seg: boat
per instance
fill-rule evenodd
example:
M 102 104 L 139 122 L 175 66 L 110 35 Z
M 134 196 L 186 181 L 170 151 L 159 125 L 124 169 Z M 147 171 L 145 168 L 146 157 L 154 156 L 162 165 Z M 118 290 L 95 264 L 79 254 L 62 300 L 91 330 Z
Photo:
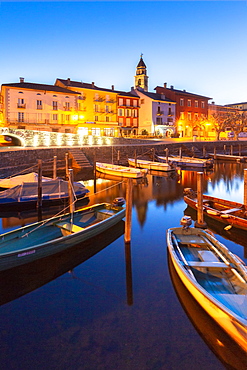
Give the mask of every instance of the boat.
M 247 353 L 246 338 L 247 340 L 247 267 L 239 257 L 230 252 L 230 250 L 216 239 L 212 234 L 200 228 L 190 227 L 192 221 L 189 216 L 184 216 L 181 220 L 181 226 L 167 229 L 167 245 L 170 257 L 173 265 L 182 282 L 199 304 L 226 333 Z
M 9 211 L 12 207 L 16 210 L 36 208 L 37 203 L 38 199 L 38 182 L 26 182 L 9 189 L 0 192 L 0 211 L 7 210 Z M 57 179 L 42 182 L 42 206 L 46 206 L 58 204 L 64 204 L 64 202 L 68 200 L 69 196 L 68 181 L 57 178 Z M 78 182 L 73 183 L 74 194 L 76 199 L 80 199 L 84 197 L 89 191 L 82 183 Z
M 247 205 L 240 203 L 223 199 L 218 198 L 203 194 L 203 213 L 224 225 L 225 229 L 229 229 L 233 226 L 240 229 L 247 230 Z M 184 188 L 184 202 L 192 208 L 197 210 L 197 194 L 193 190 L 189 188 Z
M 135 178 L 141 178 L 145 176 L 149 170 L 145 169 L 138 169 L 130 167 L 117 165 L 107 163 L 97 162 L 96 163 L 96 170 L 99 172 L 120 177 Z
M 0 271 L 0 288 L 1 292 L 0 299 L 0 306 L 5 304 L 35 290 L 62 275 L 67 273 L 67 277 L 70 275 L 73 279 L 74 273 L 74 269 L 79 265 L 91 258 L 123 235 L 125 226 L 124 220 L 120 220 L 119 222 L 101 233 L 83 242 L 80 242 L 67 250 L 62 251 L 50 256 L 33 261 L 4 271 Z
M 100 203 L 80 209 L 72 213 L 69 213 L 51 218 L 44 221 L 37 222 L 0 235 L 0 271 L 2 271 L 37 260 L 41 258 L 49 256 L 65 250 L 75 245 L 91 238 L 106 230 L 120 221 L 125 215 L 125 206 L 118 206 L 108 203 Z
M 213 167 L 213 160 L 211 159 L 194 158 L 190 157 L 171 156 L 165 157 L 161 156 L 157 156 L 157 158 L 161 163 L 165 163 L 168 161 L 169 164 L 180 167 L 189 167 L 204 168 L 208 168 Z
M 190 293 L 181 280 L 176 272 L 171 260 L 169 253 L 168 256 L 168 263 L 169 271 L 173 287 L 182 307 L 194 327 L 190 330 L 196 329 L 196 330 L 205 343 L 222 363 L 226 369 L 247 369 L 247 360 L 246 351 L 242 350 L 236 343 L 205 311 L 198 303 Z
M 0 188 L 5 189 L 11 188 L 15 186 L 20 185 L 23 183 L 32 182 L 38 182 L 38 174 L 35 172 L 32 172 L 22 175 L 15 176 L 2 179 L 0 179 Z M 52 178 L 42 176 L 42 177 L 41 181 L 43 182 L 52 180 Z
M 134 167 L 148 169 L 148 170 L 163 171 L 167 172 L 174 171 L 175 171 L 175 167 L 168 163 L 164 163 L 151 161 L 139 159 L 133 159 L 129 158 L 128 161 L 129 165 Z
M 220 154 L 208 153 L 208 156 L 217 160 L 230 161 L 241 162 L 245 162 L 247 161 L 247 157 L 246 156 L 236 155 L 224 154 Z

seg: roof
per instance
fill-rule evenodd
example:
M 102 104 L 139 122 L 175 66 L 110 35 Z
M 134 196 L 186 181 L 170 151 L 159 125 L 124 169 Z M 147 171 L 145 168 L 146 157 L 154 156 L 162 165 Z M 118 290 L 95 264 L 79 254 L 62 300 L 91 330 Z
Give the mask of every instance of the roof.
M 142 58 L 142 55 L 140 58 L 139 64 L 138 62 L 137 68 L 146 68 L 146 66 Z
M 243 105 L 247 104 L 247 102 L 243 102 L 239 103 L 233 103 L 225 105 L 226 106 L 230 106 Z
M 135 98 L 139 98 L 138 96 L 130 92 L 126 92 L 112 89 L 102 88 L 97 86 L 93 83 L 87 83 L 75 81 L 73 81 L 69 79 L 60 79 L 60 78 L 56 80 L 59 81 L 63 84 L 70 87 L 79 88 L 90 89 L 95 90 L 108 92 L 115 93 L 119 95 L 137 97 Z
M 53 85 L 40 84 L 36 83 L 24 82 L 19 82 L 21 83 L 16 83 L 2 84 L 2 86 L 10 87 L 14 87 L 22 89 L 29 89 L 36 90 L 41 91 L 39 90 L 50 91 L 59 93 L 74 94 L 79 94 L 78 92 L 72 91 L 68 89 Z
M 166 88 L 161 86 L 157 86 L 154 90 L 156 90 L 158 88 L 166 89 L 174 92 L 177 93 L 186 95 L 195 96 L 208 99 L 213 99 L 209 97 L 208 97 L 193 93 L 188 92 L 185 90 L 180 90 L 172 88 Z
M 141 90 L 140 92 L 153 100 L 160 101 L 175 103 L 176 102 L 170 99 L 165 97 L 165 95 L 161 94 L 148 92 L 144 91 Z

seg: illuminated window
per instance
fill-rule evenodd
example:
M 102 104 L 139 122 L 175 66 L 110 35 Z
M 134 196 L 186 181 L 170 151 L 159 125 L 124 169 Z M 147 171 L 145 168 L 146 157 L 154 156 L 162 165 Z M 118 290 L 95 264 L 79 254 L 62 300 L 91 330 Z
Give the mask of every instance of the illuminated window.
M 109 111 L 109 106 L 107 104 L 105 107 L 105 112 L 108 113 Z
M 198 100 L 195 100 L 195 107 L 198 108 Z
M 69 102 L 65 102 L 65 110 L 68 110 L 66 111 L 70 110 L 70 103 Z
M 180 98 L 180 106 L 184 106 L 184 99 L 182 98 Z
M 162 125 L 162 117 L 156 117 L 156 124 L 161 125 Z
M 130 106 L 130 99 L 126 99 L 126 105 L 129 106 Z
M 125 105 L 123 103 L 123 98 L 119 98 L 119 105 L 121 106 Z
M 95 112 L 99 112 L 99 105 L 95 104 L 94 106 L 94 110 Z
M 107 116 L 105 118 L 107 123 L 108 121 L 109 123 L 109 117 Z
M 204 109 L 205 107 L 205 102 L 203 101 L 201 101 L 201 108 Z
M 187 104 L 188 107 L 191 107 L 191 99 L 188 99 Z
M 95 121 L 98 121 L 98 116 L 95 116 Z
M 137 100 L 133 100 L 133 106 L 136 107 L 137 107 Z
M 118 114 L 119 116 L 123 116 L 124 114 L 123 113 L 123 109 L 118 109 Z
M 65 118 L 68 123 L 70 120 L 70 115 L 66 115 Z
M 58 119 L 58 114 L 53 114 L 53 121 L 57 121 Z
M 191 120 L 192 118 L 192 113 L 190 112 L 188 112 L 188 120 Z
M 184 112 L 181 112 L 180 115 L 180 119 L 184 119 Z
M 130 118 L 126 118 L 126 125 L 129 126 L 130 126 L 131 120 L 130 122 Z
M 131 110 L 130 109 L 126 109 L 126 115 L 127 117 L 131 117 Z

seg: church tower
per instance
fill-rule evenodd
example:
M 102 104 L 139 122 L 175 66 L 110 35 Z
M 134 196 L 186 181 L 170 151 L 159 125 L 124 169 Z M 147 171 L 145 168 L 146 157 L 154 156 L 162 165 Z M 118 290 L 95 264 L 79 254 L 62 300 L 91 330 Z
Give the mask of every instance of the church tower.
M 141 54 L 139 63 L 138 64 L 136 69 L 135 82 L 135 89 L 140 88 L 144 90 L 144 91 L 148 91 L 148 82 L 147 69 L 142 57 L 143 54 Z

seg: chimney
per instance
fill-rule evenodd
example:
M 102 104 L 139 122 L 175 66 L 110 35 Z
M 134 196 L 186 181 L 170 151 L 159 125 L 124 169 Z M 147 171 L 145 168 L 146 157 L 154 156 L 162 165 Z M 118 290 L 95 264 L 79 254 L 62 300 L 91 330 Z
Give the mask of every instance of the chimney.
M 112 85 L 112 90 L 114 90 L 114 85 Z
M 19 78 L 20 82 L 20 83 L 24 83 L 24 78 L 22 77 Z
M 67 78 L 67 85 L 70 85 L 70 78 Z
M 164 83 L 164 88 L 167 88 L 167 83 Z
M 95 85 L 94 81 L 93 83 L 92 81 L 92 87 L 96 86 Z
M 185 88 L 183 91 L 184 92 L 186 92 Z
M 173 84 L 172 86 L 171 84 L 170 89 L 172 89 L 173 91 L 174 87 Z

